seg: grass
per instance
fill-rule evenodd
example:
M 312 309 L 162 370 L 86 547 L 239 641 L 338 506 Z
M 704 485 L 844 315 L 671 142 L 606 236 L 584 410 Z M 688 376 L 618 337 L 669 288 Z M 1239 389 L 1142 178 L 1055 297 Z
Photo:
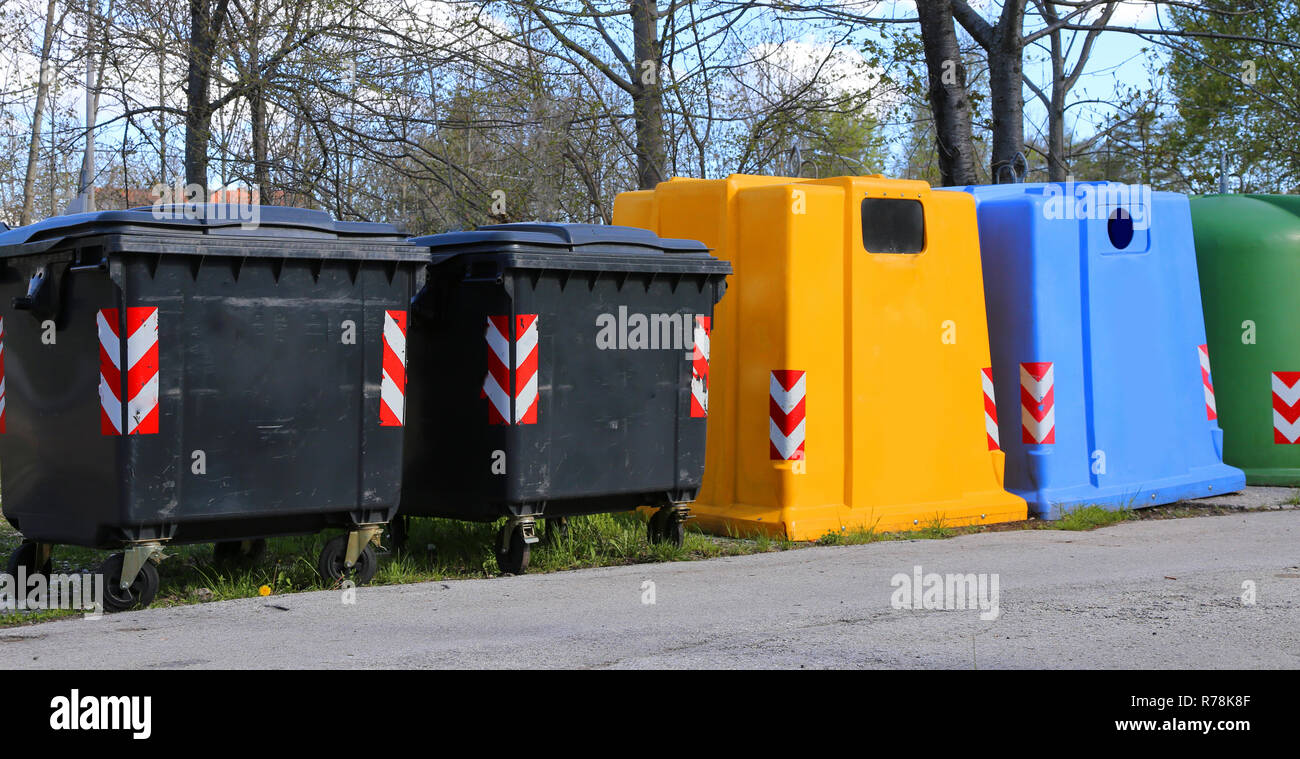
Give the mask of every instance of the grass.
M 529 573 L 553 572 L 593 567 L 694 560 L 791 550 L 813 545 L 832 546 L 861 545 L 884 541 L 946 538 L 982 532 L 1027 529 L 1090 530 L 1137 519 L 1164 519 L 1232 513 L 1232 508 L 1182 503 L 1152 508 L 1109 510 L 1095 505 L 1066 510 L 1056 521 L 1035 520 L 989 525 L 953 526 L 939 518 L 908 532 L 880 532 L 873 526 L 828 532 L 814 542 L 798 542 L 765 533 L 708 535 L 690 528 L 681 547 L 648 543 L 644 518 L 638 513 L 602 514 L 568 519 L 569 529 L 564 536 L 544 519 L 539 526 L 540 543 L 533 545 Z M 269 539 L 266 556 L 254 565 L 233 567 L 214 563 L 210 544 L 169 547 L 159 568 L 161 586 L 153 606 L 175 606 L 217 600 L 257 597 L 264 585 L 276 594 L 328 589 L 315 570 L 316 559 L 326 540 L 339 533 L 335 531 L 318 535 Z M 383 585 L 454 579 L 489 578 L 500 575 L 492 547 L 500 523 L 474 523 L 440 519 L 411 519 L 407 549 L 381 552 L 379 567 L 372 584 Z M 52 556 L 55 573 L 94 572 L 109 552 L 59 545 Z M 34 623 L 79 614 L 72 611 L 41 611 L 0 614 L 0 627 Z M 22 537 L 0 519 L 0 553 L 5 559 Z M 1285 504 L 1300 505 L 1299 490 Z
M 878 532 L 874 526 L 862 528 L 843 528 L 839 531 L 829 531 L 814 542 L 818 545 L 860 545 L 882 541 L 928 539 L 942 539 L 979 530 L 971 528 L 958 528 L 946 524 L 944 519 L 941 515 L 912 531 Z
M 1051 529 L 1074 531 L 1090 530 L 1133 519 L 1134 511 L 1129 508 L 1113 510 L 1094 505 L 1087 505 L 1074 508 L 1063 512 L 1060 518 L 1054 522 L 1044 523 Z
M 633 512 L 570 518 L 567 536 L 546 536 L 552 526 L 543 520 L 538 530 L 542 540 L 532 548 L 529 572 L 551 572 L 601 566 L 693 560 L 784 550 L 800 545 L 788 540 L 771 538 L 733 539 L 714 537 L 689 529 L 682 547 L 648 542 L 645 520 Z M 265 558 L 251 566 L 228 566 L 215 564 L 210 543 L 165 548 L 167 558 L 159 564 L 160 588 L 154 608 L 259 596 L 264 585 L 277 594 L 329 589 L 315 569 L 316 560 L 326 540 L 339 533 L 331 532 L 318 535 L 269 539 Z M 492 547 L 500 522 L 493 524 L 437 519 L 411 519 L 407 549 L 397 552 L 383 551 L 373 586 L 451 579 L 488 578 L 500 575 Z M 94 572 L 110 552 L 58 545 L 53 554 L 54 573 Z M 80 614 L 72 611 L 43 611 L 0 615 L 0 628 Z M 0 551 L 5 559 L 20 542 L 22 536 L 0 520 Z

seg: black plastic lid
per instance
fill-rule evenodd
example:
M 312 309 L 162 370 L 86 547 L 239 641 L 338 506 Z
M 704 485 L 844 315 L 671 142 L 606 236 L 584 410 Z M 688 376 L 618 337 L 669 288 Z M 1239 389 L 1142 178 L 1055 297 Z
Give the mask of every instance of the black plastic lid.
M 0 257 L 27 255 L 54 248 L 66 240 L 96 236 L 162 237 L 178 253 L 191 252 L 183 249 L 186 242 L 205 243 L 218 241 L 223 250 L 214 254 L 237 255 L 241 239 L 258 248 L 254 241 L 274 240 L 283 245 L 307 244 L 321 257 L 332 257 L 332 241 L 360 244 L 373 243 L 411 247 L 402 228 L 394 224 L 336 221 L 325 211 L 275 206 L 242 206 L 222 204 L 181 205 L 177 204 L 56 216 L 28 225 L 0 232 Z M 412 250 L 411 255 L 423 255 L 423 251 Z
M 435 255 L 442 251 L 469 246 L 480 248 L 486 245 L 501 246 L 563 248 L 575 251 L 599 246 L 602 252 L 635 253 L 686 253 L 707 252 L 708 248 L 698 241 L 662 238 L 647 230 L 633 227 L 593 224 L 572 224 L 529 222 L 481 226 L 472 231 L 453 232 L 414 238 L 416 244 L 430 246 Z
M 136 228 L 177 229 L 202 233 L 215 229 L 228 230 L 233 227 L 260 236 L 296 236 L 293 230 L 310 230 L 340 235 L 395 237 L 403 235 L 405 230 L 393 224 L 337 221 L 326 211 L 276 206 L 243 206 L 220 204 L 189 206 L 174 204 L 56 216 L 0 234 L 0 244 L 15 244 L 35 240 L 62 233 L 67 236 L 86 228 L 95 228 L 96 233 L 112 232 L 112 226 Z M 251 221 L 241 212 L 253 216 Z
M 506 265 L 534 268 L 581 268 L 659 271 L 668 267 L 674 270 L 696 270 L 708 273 L 730 273 L 730 264 L 711 256 L 707 247 L 699 241 L 658 237 L 651 231 L 632 227 L 596 224 L 572 224 L 530 222 L 482 226 L 470 231 L 455 232 L 412 238 L 416 245 L 429 247 L 432 263 L 438 264 L 458 256 L 469 254 L 507 254 L 510 258 Z

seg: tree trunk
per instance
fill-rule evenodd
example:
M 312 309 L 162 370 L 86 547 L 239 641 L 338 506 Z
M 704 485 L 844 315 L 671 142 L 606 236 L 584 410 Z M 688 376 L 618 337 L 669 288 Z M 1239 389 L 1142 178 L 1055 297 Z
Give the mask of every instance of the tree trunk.
M 263 24 L 261 0 L 254 0 L 251 10 L 250 37 L 248 44 L 248 75 L 254 78 L 254 84 L 249 93 L 251 139 L 253 155 L 253 191 L 259 196 L 255 202 L 260 202 L 261 195 L 269 184 L 269 165 L 267 161 L 267 123 L 265 94 L 260 69 L 260 46 Z
M 635 64 L 633 104 L 636 138 L 638 185 L 640 189 L 652 189 L 665 178 L 666 153 L 663 135 L 663 108 L 660 64 L 661 46 L 658 37 L 658 11 L 655 0 L 632 0 L 631 12 L 633 24 Z
M 944 186 L 959 186 L 977 183 L 971 121 L 971 107 L 966 86 L 966 73 L 962 63 L 952 15 L 951 0 L 918 0 L 917 7 L 929 79 L 928 96 L 933 116 L 941 181 Z
M 113 13 L 113 2 L 108 3 L 106 17 L 96 18 L 92 0 L 87 3 L 86 92 L 85 117 L 86 141 L 78 186 L 79 209 L 84 212 L 96 210 L 94 183 L 96 175 L 95 154 L 95 132 L 103 80 L 107 66 L 110 40 L 109 36 Z M 102 34 L 102 39 L 92 43 L 95 33 Z M 102 30 L 94 28 L 96 20 L 103 24 Z M 99 54 L 97 67 L 95 60 L 95 53 Z M 96 51 L 95 44 L 101 48 Z
M 260 84 L 250 92 L 250 107 L 251 133 L 254 167 L 254 191 L 260 195 L 269 184 L 269 167 L 267 155 L 266 111 L 263 91 Z
M 989 177 L 994 184 L 1023 180 L 1024 160 L 1023 152 L 1024 138 L 1023 113 L 1023 54 L 1021 33 L 1023 18 L 1021 13 L 1014 25 L 999 24 L 995 32 L 994 43 L 988 50 L 993 140 Z
M 1048 115 L 1048 167 L 1049 181 L 1060 182 L 1067 180 L 1068 170 L 1065 159 L 1066 150 L 1065 131 L 1065 93 L 1063 88 L 1058 85 L 1053 86 L 1052 100 Z
M 159 144 L 159 171 L 157 184 L 165 184 L 169 182 L 169 173 L 167 167 L 167 156 L 166 147 L 167 137 L 166 114 L 160 110 L 156 118 Z M 166 63 L 167 49 L 164 35 L 160 31 L 157 51 L 158 61 L 158 104 L 163 105 L 166 101 Z
M 212 62 L 221 25 L 227 6 L 227 0 L 217 0 L 215 9 L 208 0 L 189 0 L 190 14 L 190 43 L 187 59 L 185 162 L 186 181 L 190 186 L 201 188 L 202 196 L 200 202 L 207 202 L 208 149 L 211 133 L 212 108 L 209 96 Z
M 952 0 L 954 17 L 986 52 L 989 66 L 989 84 L 992 118 L 993 143 L 990 166 L 990 178 L 993 183 L 1021 181 L 1026 170 L 1023 153 L 1024 134 L 1023 117 L 1023 29 L 1027 0 L 1004 0 L 997 25 L 991 25 L 965 0 Z
M 1088 61 L 1095 42 L 1102 29 L 1109 23 L 1118 6 L 1117 1 L 1104 5 L 1102 14 L 1092 25 L 1078 53 L 1073 70 L 1067 73 L 1066 67 L 1068 51 L 1064 45 L 1062 31 L 1058 29 L 1050 34 L 1050 56 L 1053 75 L 1050 95 L 1044 96 L 1041 90 L 1034 89 L 1047 108 L 1048 120 L 1048 172 L 1050 181 L 1065 181 L 1068 177 L 1069 168 L 1066 159 L 1065 120 L 1068 94 L 1076 84 Z M 1057 3 L 1044 0 L 1034 0 L 1045 22 L 1056 25 L 1062 18 L 1056 7 Z
M 1066 181 L 1067 175 L 1064 128 L 1067 95 L 1070 87 L 1065 69 L 1066 51 L 1063 44 L 1062 33 L 1060 29 L 1050 32 L 1049 39 L 1050 60 L 1052 71 L 1050 93 L 1045 96 L 1040 88 L 1033 89 L 1047 109 L 1047 164 L 1049 181 L 1056 182 Z M 1053 25 L 1061 20 L 1054 3 L 1043 0 L 1033 0 L 1045 22 Z M 1077 72 L 1086 62 L 1086 58 L 1080 60 L 1076 67 Z
M 1049 181 L 1056 182 L 1066 181 L 1067 171 L 1065 156 L 1065 122 L 1066 98 L 1068 91 L 1065 68 L 1065 55 L 1061 33 L 1057 31 L 1051 34 L 1050 43 L 1052 70 L 1053 74 L 1049 101 L 1047 105 L 1048 114 L 1048 165 Z M 1055 11 L 1053 7 L 1049 12 L 1044 14 L 1051 22 L 1056 20 Z M 1082 67 L 1085 62 L 1081 60 L 1076 66 Z
M 33 215 L 36 175 L 39 156 L 41 127 L 52 73 L 49 61 L 56 24 L 56 0 L 48 0 L 41 51 L 39 76 L 31 126 L 31 134 L 23 190 L 23 203 L 20 220 L 21 225 L 31 224 Z

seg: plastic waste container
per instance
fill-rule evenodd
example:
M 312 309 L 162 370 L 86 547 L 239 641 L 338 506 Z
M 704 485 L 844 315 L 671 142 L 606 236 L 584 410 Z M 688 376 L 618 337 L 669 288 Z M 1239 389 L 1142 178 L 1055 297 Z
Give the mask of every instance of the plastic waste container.
M 1209 351 L 1214 358 L 1214 386 L 1226 462 L 1244 469 L 1249 484 L 1300 486 L 1300 326 L 1300 300 L 1296 299 L 1294 283 L 1300 279 L 1300 197 L 1272 195 L 1217 195 L 1190 199 Z
M 237 551 L 268 536 L 309 533 L 334 525 L 349 532 L 328 542 L 318 564 L 326 577 L 368 581 L 376 569 L 372 541 L 398 507 L 402 448 L 404 335 L 409 303 L 429 255 L 391 225 L 335 221 L 325 212 L 271 206 L 243 215 L 222 205 L 99 212 L 57 217 L 0 234 L 0 443 L 4 515 L 26 540 L 10 559 L 10 570 L 47 571 L 53 544 L 124 550 L 105 561 L 105 605 L 110 611 L 149 603 L 158 587 L 157 561 L 164 545 L 216 541 Z
M 912 530 L 937 525 L 989 524 L 1026 518 L 1025 502 L 1002 489 L 1002 455 L 989 431 L 985 375 L 989 360 L 973 200 L 959 194 L 933 192 L 924 182 L 888 180 L 878 176 L 810 180 L 736 175 L 720 180 L 673 179 L 647 191 L 624 193 L 616 198 L 615 221 L 672 236 L 698 238 L 735 266 L 730 295 L 721 303 L 713 348 L 710 423 L 704 484 L 693 510 L 701 525 L 722 532 L 770 532 L 805 541 L 848 530 Z
M 1242 471 L 1224 464 L 1209 361 L 1221 368 L 1222 358 L 1206 344 L 1187 196 L 1115 183 L 1093 182 L 965 187 L 976 198 L 1000 436 L 1006 456 L 1007 489 L 1024 497 L 1038 516 L 1053 520 L 1074 507 L 1136 508 L 1241 490 L 1245 483 Z
M 646 231 L 615 226 L 537 223 L 484 226 L 476 230 L 416 238 L 415 243 L 430 250 L 428 282 L 414 303 L 410 337 L 409 410 L 401 514 L 487 521 L 508 517 L 495 546 L 501 570 L 517 574 L 527 568 L 536 519 L 657 507 L 650 523 L 651 539 L 681 542 L 683 525 L 703 475 L 706 425 L 710 393 L 709 348 L 714 305 L 723 295 L 730 267 L 696 241 L 661 239 Z

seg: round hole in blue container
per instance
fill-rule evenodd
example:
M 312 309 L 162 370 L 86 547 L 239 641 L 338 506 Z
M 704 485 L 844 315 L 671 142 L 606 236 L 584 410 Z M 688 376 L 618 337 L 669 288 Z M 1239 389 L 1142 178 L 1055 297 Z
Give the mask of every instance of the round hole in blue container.
M 1134 236 L 1134 224 L 1131 216 L 1126 209 L 1118 208 L 1110 216 L 1107 228 L 1109 240 L 1116 249 L 1123 249 L 1129 246 Z

